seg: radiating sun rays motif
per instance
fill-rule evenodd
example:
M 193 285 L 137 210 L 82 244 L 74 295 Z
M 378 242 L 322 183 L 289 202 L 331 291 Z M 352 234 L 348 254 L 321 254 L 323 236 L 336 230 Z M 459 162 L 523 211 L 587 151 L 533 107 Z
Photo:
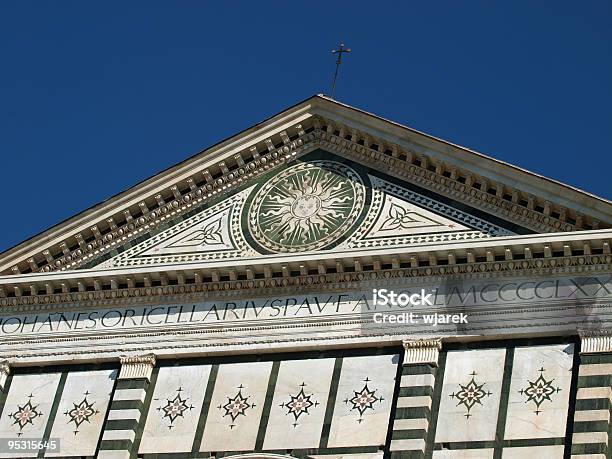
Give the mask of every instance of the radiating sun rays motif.
M 303 163 L 285 170 L 272 179 L 257 193 L 252 206 L 249 220 L 257 241 L 271 250 L 285 252 L 310 250 L 324 246 L 341 236 L 355 221 L 363 208 L 365 199 L 365 190 L 360 178 L 354 170 L 342 164 L 329 161 L 316 161 L 308 163 Z

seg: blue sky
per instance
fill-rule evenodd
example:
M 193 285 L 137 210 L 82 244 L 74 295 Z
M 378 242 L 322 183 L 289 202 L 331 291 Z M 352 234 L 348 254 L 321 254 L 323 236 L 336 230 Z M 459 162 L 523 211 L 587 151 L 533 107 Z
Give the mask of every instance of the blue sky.
M 611 199 L 612 144 L 612 1 L 525 1 L 501 2 L 467 1 L 405 2 L 312 1 L 304 2 L 246 1 L 137 1 L 39 2 L 7 0 L 0 3 L 0 152 L 4 197 L 4 223 L 0 229 L 0 250 L 4 250 L 239 131 L 315 93 L 328 92 L 335 63 L 330 51 L 342 39 L 353 50 L 342 68 L 336 96 L 341 101 Z

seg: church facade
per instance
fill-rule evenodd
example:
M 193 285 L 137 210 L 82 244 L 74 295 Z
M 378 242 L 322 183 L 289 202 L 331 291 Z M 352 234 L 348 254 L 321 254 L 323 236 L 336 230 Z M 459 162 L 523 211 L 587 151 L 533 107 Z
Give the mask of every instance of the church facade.
M 601 198 L 321 96 L 314 96 L 55 226 L 0 255 L 0 457 L 198 458 L 219 457 L 350 459 L 407 458 L 460 459 L 564 458 L 601 459 L 610 458 L 612 391 L 612 203 Z

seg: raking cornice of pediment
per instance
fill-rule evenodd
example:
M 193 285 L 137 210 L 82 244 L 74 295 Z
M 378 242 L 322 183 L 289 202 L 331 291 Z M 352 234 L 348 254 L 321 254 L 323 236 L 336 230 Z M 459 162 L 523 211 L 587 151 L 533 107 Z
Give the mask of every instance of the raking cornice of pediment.
M 322 148 L 459 202 L 533 231 L 544 233 L 609 228 L 612 222 L 612 204 L 606 200 L 373 115 L 320 95 L 310 98 L 240 133 L 24 242 L 0 255 L 0 273 L 4 275 L 77 269 L 85 264 L 159 226 L 224 195 L 263 174 L 318 148 Z

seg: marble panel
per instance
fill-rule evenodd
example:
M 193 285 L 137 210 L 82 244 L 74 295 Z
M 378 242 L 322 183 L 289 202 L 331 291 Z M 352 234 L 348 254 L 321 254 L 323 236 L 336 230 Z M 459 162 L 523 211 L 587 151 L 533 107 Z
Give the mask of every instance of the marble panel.
M 254 450 L 272 367 L 272 362 L 251 362 L 221 365 L 218 372 L 203 435 L 200 451 L 245 451 Z
M 328 442 L 328 447 L 374 446 L 384 445 L 388 429 L 389 419 L 399 356 L 400 355 L 387 355 L 343 358 Z
M 435 442 L 457 442 L 494 440 L 498 415 L 505 356 L 505 349 L 481 349 L 483 350 L 449 351 L 447 356 L 436 431 Z
M 160 367 L 151 402 L 148 412 L 139 450 L 139 454 L 162 453 L 171 453 L 191 452 L 211 369 L 211 365 L 192 365 L 188 366 L 176 366 Z
M 42 440 L 49 417 L 60 379 L 61 373 L 48 373 L 46 374 L 19 374 L 14 376 L 10 388 L 0 419 L 0 438 L 31 440 Z M 18 452 L 14 453 L 2 452 L 0 456 L 4 458 L 17 457 L 37 457 L 37 452 L 30 453 Z
M 264 449 L 284 449 L 315 448 L 319 446 L 335 361 L 331 359 L 317 359 L 284 361 L 280 365 L 276 386 L 268 421 L 264 442 Z
M 101 370 L 97 371 L 77 371 L 68 373 L 51 432 L 50 438 L 58 438 L 61 447 L 58 452 L 46 452 L 45 457 L 72 456 L 94 456 L 100 438 L 114 383 L 117 376 L 117 370 Z
M 560 437 L 565 436 L 572 372 L 574 348 L 572 344 L 520 347 L 515 348 L 504 439 L 522 439 Z

